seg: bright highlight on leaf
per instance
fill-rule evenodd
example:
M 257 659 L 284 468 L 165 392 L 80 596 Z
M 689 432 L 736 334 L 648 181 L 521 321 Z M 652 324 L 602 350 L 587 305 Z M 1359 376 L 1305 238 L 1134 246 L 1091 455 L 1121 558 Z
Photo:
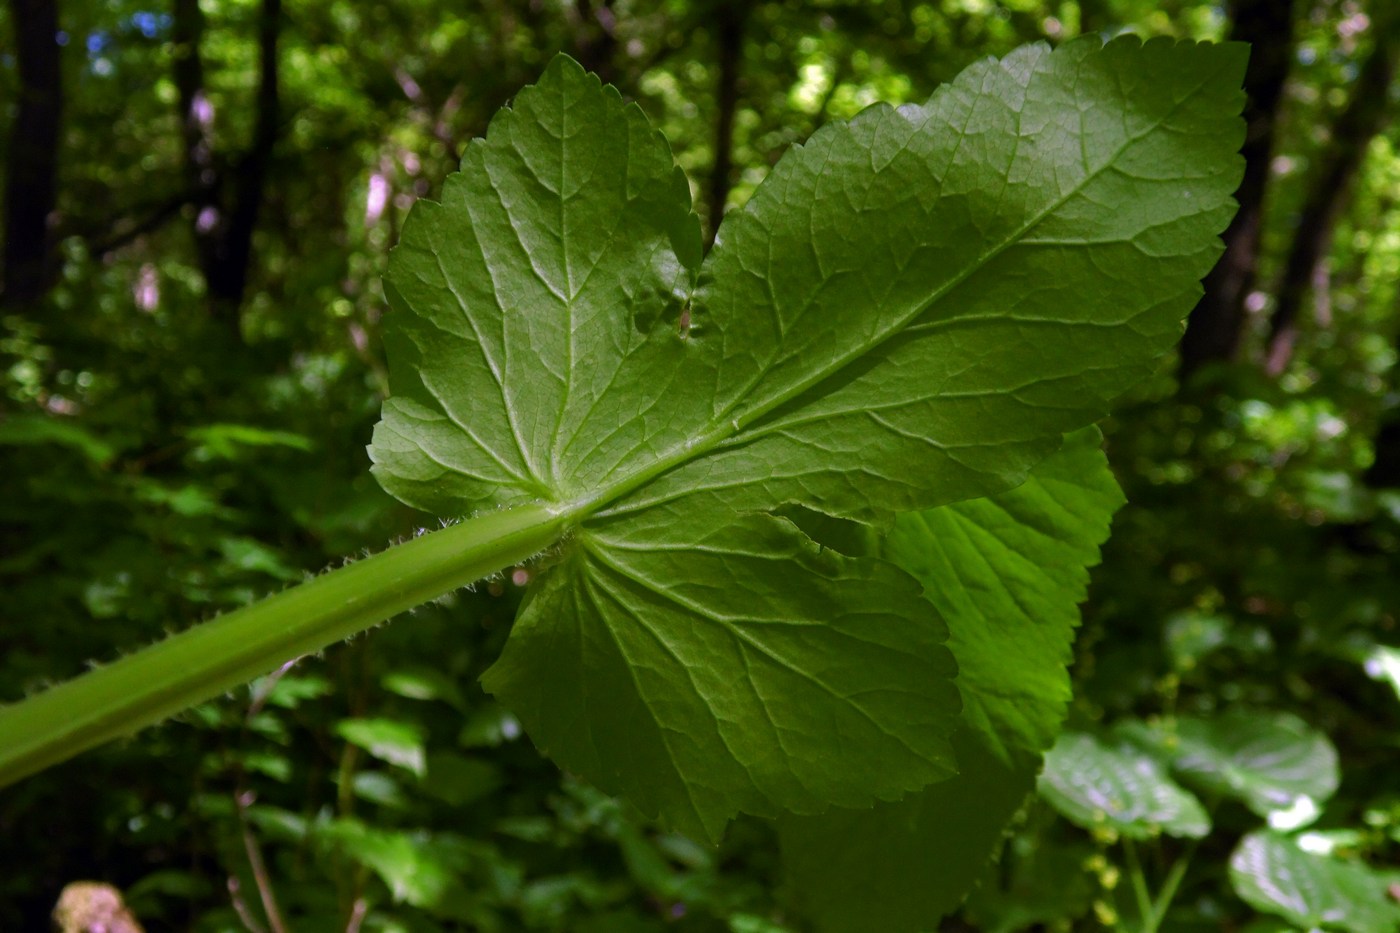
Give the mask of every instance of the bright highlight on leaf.
M 1240 800 L 1255 813 L 1270 820 L 1274 827 L 1292 829 L 1313 821 L 1319 814 L 1318 806 L 1332 797 L 1340 782 L 1337 751 L 1328 738 L 1290 713 L 1237 707 L 1210 719 L 1183 717 L 1168 726 L 1135 728 L 1129 735 L 1155 751 L 1187 783 L 1212 796 L 1227 796 Z
M 1388 933 L 1400 927 L 1400 909 L 1386 892 L 1394 880 L 1362 863 L 1304 851 L 1295 838 L 1260 830 L 1244 837 L 1230 858 L 1230 879 L 1237 894 L 1255 909 L 1284 918 L 1303 929 L 1347 930 L 1357 933 Z
M 919 107 L 872 107 L 847 124 L 829 125 L 781 160 L 747 205 L 727 219 L 704 262 L 686 182 L 643 114 L 562 56 L 472 143 L 438 204 L 419 204 L 408 220 L 389 275 L 391 392 L 371 450 L 380 482 L 405 502 L 448 515 L 535 502 L 572 528 L 530 589 L 508 645 L 484 681 L 556 761 L 685 831 L 715 839 L 733 814 L 813 813 L 895 799 L 954 773 L 949 739 L 961 720 L 944 628 L 914 579 L 889 562 L 820 549 L 776 511 L 792 505 L 866 522 L 1014 487 L 1072 431 L 1093 422 L 1171 346 L 1217 252 L 1239 174 L 1241 47 L 1087 39 L 977 63 Z
M 1039 794 L 1065 818 L 1086 829 L 1107 828 L 1134 839 L 1149 838 L 1160 833 L 1178 837 L 1199 838 L 1209 833 L 1211 822 L 1201 802 L 1169 777 L 1163 765 L 1147 753 L 1127 745 L 1109 746 L 1084 733 L 1065 733 L 1046 756 L 1044 770 L 1039 779 Z

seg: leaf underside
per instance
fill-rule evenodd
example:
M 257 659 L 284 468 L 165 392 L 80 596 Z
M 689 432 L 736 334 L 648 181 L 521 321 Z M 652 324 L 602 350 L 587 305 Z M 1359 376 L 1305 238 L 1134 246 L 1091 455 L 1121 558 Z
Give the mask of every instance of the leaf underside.
M 643 113 L 562 56 L 470 145 L 438 204 L 422 202 L 410 214 L 388 276 L 391 393 L 370 449 L 381 484 L 406 503 L 447 515 L 538 501 L 572 520 L 573 531 L 534 583 L 501 658 L 483 680 L 559 764 L 633 800 L 677 829 L 715 839 L 734 813 L 810 813 L 895 799 L 951 775 L 959 707 L 944 627 L 909 575 L 887 561 L 823 551 L 775 511 L 791 506 L 868 522 L 1012 488 L 1071 431 L 1093 422 L 1171 346 L 1218 249 L 1240 171 L 1242 46 L 1088 39 L 977 63 L 919 107 L 872 107 L 849 123 L 829 125 L 783 158 L 703 259 L 686 181 Z
M 1034 786 L 1042 752 L 1052 744 L 1072 693 L 1066 668 L 1089 575 L 1122 497 L 1100 448 L 1100 432 L 1092 428 L 1076 433 L 1019 488 L 991 497 L 898 516 L 881 554 L 913 573 L 948 624 L 963 705 L 962 725 L 952 739 L 960 773 L 904 799 L 863 811 L 835 810 L 821 816 L 784 818 L 780 824 L 784 863 L 795 899 L 820 930 L 830 933 L 876 929 L 893 933 L 929 929 L 958 904 L 993 851 L 1011 817 Z

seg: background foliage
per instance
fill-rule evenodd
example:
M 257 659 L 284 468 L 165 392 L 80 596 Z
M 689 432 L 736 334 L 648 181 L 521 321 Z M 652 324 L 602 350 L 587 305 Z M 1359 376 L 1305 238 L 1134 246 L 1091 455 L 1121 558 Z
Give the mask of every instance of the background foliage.
M 1072 726 L 1109 753 L 1148 756 L 1199 800 L 1211 827 L 1167 817 L 1081 830 L 1053 789 L 1023 810 L 999 863 L 947 929 L 1096 928 L 1145 920 L 1132 879 L 1176 886 L 1162 928 L 1396 927 L 1384 890 L 1400 847 L 1400 798 L 1391 776 L 1400 734 L 1400 406 L 1395 282 L 1400 281 L 1400 154 L 1395 72 L 1400 34 L 1390 3 L 1353 0 L 820 2 L 501 0 L 472 4 L 178 0 L 156 7 L 130 0 L 11 0 L 0 12 L 0 146 L 5 173 L 0 422 L 0 700 L 9 700 L 359 552 L 412 533 L 421 517 L 392 502 L 369 477 L 364 449 L 385 388 L 379 277 L 408 205 L 436 193 L 467 140 L 560 49 L 619 85 L 670 137 L 707 226 L 746 197 L 788 145 L 876 100 L 920 100 L 971 61 L 1029 41 L 1118 32 L 1252 40 L 1249 166 L 1226 256 L 1193 316 L 1182 354 L 1106 425 L 1110 458 L 1128 497 L 1093 581 L 1077 649 Z M 497 654 L 524 580 L 512 576 L 443 600 L 367 637 L 292 664 L 237 695 L 6 790 L 0 802 L 0 929 L 41 929 L 62 885 L 84 877 L 115 882 L 149 929 L 801 930 L 767 825 L 739 823 L 718 850 L 660 831 L 544 761 L 474 681 Z M 1258 800 L 1276 785 L 1210 742 L 1224 713 L 1335 746 L 1337 781 L 1290 786 L 1321 812 L 1303 837 L 1261 834 L 1299 826 Z M 1343 918 L 1273 908 L 1246 880 L 1251 867 L 1320 851 L 1362 891 Z M 1191 741 L 1232 762 L 1224 780 L 1178 754 Z

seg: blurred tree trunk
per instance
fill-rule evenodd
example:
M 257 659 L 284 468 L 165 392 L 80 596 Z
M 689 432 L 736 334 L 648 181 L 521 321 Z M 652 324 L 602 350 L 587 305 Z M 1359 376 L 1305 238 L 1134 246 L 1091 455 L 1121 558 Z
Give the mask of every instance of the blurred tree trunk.
M 9 0 L 14 31 L 18 78 L 18 105 L 11 131 L 5 187 L 4 249 L 0 277 L 0 304 L 17 307 L 39 299 L 49 287 L 58 268 L 51 219 L 56 209 L 58 156 L 62 94 L 57 0 Z
M 576 37 L 574 42 L 577 59 L 584 68 L 598 75 L 604 83 L 617 83 L 614 58 L 617 42 L 615 34 L 616 16 L 612 8 L 612 0 L 604 0 L 596 6 L 589 0 L 576 0 L 573 12 L 574 16 Z
M 265 195 L 267 171 L 277 140 L 280 116 L 278 49 L 283 0 L 263 0 L 258 22 L 259 81 L 255 99 L 256 114 L 254 132 L 248 150 L 232 163 L 216 152 L 213 132 L 215 113 L 205 91 L 205 78 L 200 50 L 205 24 L 198 0 L 175 0 L 173 26 L 175 45 L 173 72 L 181 113 L 186 172 L 194 210 L 193 235 L 213 314 L 238 332 L 238 313 L 246 292 L 252 260 L 252 240 Z
M 1246 300 L 1255 283 L 1263 211 L 1272 154 L 1277 115 L 1293 51 L 1294 0 L 1234 0 L 1230 5 L 1231 39 L 1248 42 L 1253 46 L 1244 84 L 1248 99 L 1245 107 L 1246 137 L 1242 150 L 1245 161 L 1245 173 L 1235 196 L 1240 208 L 1223 236 L 1226 251 L 1204 281 L 1204 294 L 1191 314 L 1181 346 L 1179 375 L 1184 389 L 1191 375 L 1207 363 L 1230 361 L 1237 356 L 1246 317 Z
M 215 165 L 212 133 L 214 117 L 213 108 L 205 93 L 203 67 L 200 49 L 204 28 L 204 17 L 198 0 L 174 0 L 172 30 L 174 45 L 172 70 L 178 94 L 183 141 L 185 168 L 195 214 L 194 237 L 201 269 L 207 276 L 209 268 L 217 263 L 216 233 L 221 217 L 219 190 L 219 173 Z
M 1390 416 L 1383 421 L 1373 443 L 1375 459 L 1364 475 L 1364 481 L 1369 487 L 1391 489 L 1400 488 L 1400 412 L 1391 412 Z
M 1362 477 L 1364 484 L 1374 489 L 1400 489 L 1400 405 L 1395 405 L 1386 410 L 1382 410 L 1378 429 L 1373 439 L 1373 461 Z M 1400 372 L 1392 366 L 1392 396 L 1400 387 Z M 1396 333 L 1395 352 L 1400 355 L 1400 333 Z
M 1363 162 L 1370 143 L 1381 128 L 1386 114 L 1388 91 L 1397 71 L 1393 37 L 1385 22 L 1372 21 L 1374 47 L 1353 84 L 1348 100 L 1331 129 L 1330 138 L 1318 160 L 1276 291 L 1277 301 L 1270 323 L 1266 369 L 1275 376 L 1285 368 L 1292 354 L 1300 310 L 1315 282 L 1331 246 L 1336 220 L 1345 204 L 1352 181 Z
M 245 292 L 252 255 L 252 240 L 259 214 L 264 203 L 268 168 L 277 139 L 280 117 L 278 42 L 281 28 L 282 0 L 263 0 L 258 26 L 259 82 L 256 98 L 256 123 L 250 147 L 236 170 L 225 238 L 225 261 L 214 293 L 236 306 L 241 303 Z
M 733 163 L 733 127 L 739 100 L 739 81 L 743 55 L 743 46 L 747 4 L 741 0 L 721 0 L 715 6 L 713 14 L 718 72 L 716 95 L 717 112 L 713 162 L 710 176 L 708 214 L 709 240 L 713 242 L 723 216 L 732 181 Z

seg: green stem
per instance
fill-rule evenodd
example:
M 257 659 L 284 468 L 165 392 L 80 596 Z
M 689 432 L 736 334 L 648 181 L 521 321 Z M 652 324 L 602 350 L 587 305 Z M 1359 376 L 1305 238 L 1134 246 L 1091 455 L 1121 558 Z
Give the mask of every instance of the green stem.
M 1142 924 L 1142 933 L 1147 933 L 1153 909 L 1152 901 L 1147 889 L 1146 880 L 1135 844 L 1131 838 L 1123 836 L 1121 840 L 1124 850 L 1125 860 Z
M 103 743 L 128 734 L 237 687 L 295 657 L 314 652 L 360 632 L 400 612 L 527 559 L 559 540 L 570 517 L 535 504 L 486 514 L 415 539 L 189 629 L 117 661 L 0 710 L 0 788 Z
M 1153 905 L 1150 917 L 1150 925 L 1144 928 L 1144 933 L 1154 933 L 1165 918 L 1168 909 L 1178 889 L 1200 840 L 1192 840 L 1171 866 Z

